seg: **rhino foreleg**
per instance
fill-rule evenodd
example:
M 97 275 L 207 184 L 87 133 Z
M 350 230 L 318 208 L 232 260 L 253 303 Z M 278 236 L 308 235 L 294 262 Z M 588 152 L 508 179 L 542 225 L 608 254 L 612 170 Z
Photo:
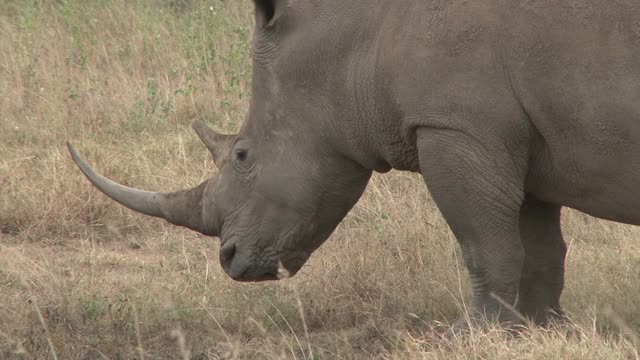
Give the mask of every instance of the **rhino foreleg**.
M 559 302 L 564 283 L 564 270 L 566 251 L 566 245 L 562 236 L 560 222 L 560 207 L 540 201 L 531 196 L 526 196 L 520 214 L 520 225 L 521 237 L 525 252 L 525 260 L 522 272 L 517 307 L 519 311 L 539 325 L 546 325 L 553 321 L 565 319 Z
M 496 321 L 504 325 L 521 323 L 519 314 L 514 309 L 525 257 L 524 248 L 520 238 L 519 221 L 520 208 L 524 199 L 524 178 L 526 174 L 526 156 L 514 159 L 514 154 L 504 150 L 498 141 L 487 140 L 483 144 L 477 138 L 456 130 L 426 128 L 418 130 L 417 143 L 420 159 L 421 172 L 437 205 L 461 246 L 466 266 L 470 275 L 473 292 L 470 320 L 481 323 Z M 467 322 L 462 318 L 454 326 L 454 331 L 466 327 Z

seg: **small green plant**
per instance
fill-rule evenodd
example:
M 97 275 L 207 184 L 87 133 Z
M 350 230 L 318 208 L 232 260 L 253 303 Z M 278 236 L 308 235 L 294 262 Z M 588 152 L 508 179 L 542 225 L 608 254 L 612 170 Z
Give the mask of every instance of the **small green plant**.
M 107 300 L 101 297 L 94 295 L 87 298 L 79 298 L 80 305 L 82 309 L 82 317 L 85 322 L 94 321 L 106 314 L 107 310 Z

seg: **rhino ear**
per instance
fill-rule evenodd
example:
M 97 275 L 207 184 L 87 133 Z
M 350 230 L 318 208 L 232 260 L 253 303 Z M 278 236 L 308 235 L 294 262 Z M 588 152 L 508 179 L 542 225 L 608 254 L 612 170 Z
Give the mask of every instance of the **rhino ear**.
M 256 26 L 261 27 L 270 25 L 273 21 L 275 17 L 276 13 L 276 6 L 277 0 L 254 0 L 256 13 Z
M 221 134 L 213 130 L 202 122 L 197 120 L 193 122 L 192 127 L 211 153 L 214 163 L 219 167 L 221 166 L 234 141 L 237 136 L 236 134 Z

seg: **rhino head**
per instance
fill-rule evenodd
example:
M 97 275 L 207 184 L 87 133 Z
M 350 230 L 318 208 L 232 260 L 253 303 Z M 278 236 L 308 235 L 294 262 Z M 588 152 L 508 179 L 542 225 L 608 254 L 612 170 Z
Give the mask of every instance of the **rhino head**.
M 240 131 L 232 135 L 221 134 L 196 121 L 193 127 L 210 152 L 220 174 L 192 189 L 171 193 L 157 193 L 125 187 L 95 173 L 69 143 L 68 147 L 72 157 L 86 177 L 101 191 L 124 206 L 144 214 L 163 218 L 172 223 L 221 239 L 220 262 L 229 277 L 241 281 L 277 280 L 279 263 L 292 275 L 297 272 L 313 252 L 325 241 L 363 193 L 372 171 L 351 156 L 348 137 L 352 136 L 336 125 L 352 115 L 340 110 L 345 95 L 334 92 L 331 81 L 339 82 L 340 73 L 326 70 L 339 67 L 346 59 L 338 55 L 339 47 L 322 50 L 315 45 L 332 32 L 331 28 L 321 29 L 311 18 L 311 14 L 297 2 L 274 0 L 256 0 L 256 28 L 253 41 L 253 71 L 252 96 L 248 114 Z

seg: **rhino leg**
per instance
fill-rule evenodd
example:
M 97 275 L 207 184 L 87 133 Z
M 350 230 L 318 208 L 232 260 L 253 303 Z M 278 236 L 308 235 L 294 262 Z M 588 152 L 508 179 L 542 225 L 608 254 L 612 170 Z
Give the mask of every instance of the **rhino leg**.
M 559 302 L 564 283 L 564 270 L 566 251 L 566 246 L 561 232 L 560 219 L 560 206 L 554 205 L 540 201 L 530 196 L 526 196 L 520 214 L 520 224 L 521 238 L 525 251 L 525 260 L 521 277 L 518 299 L 518 310 L 537 324 L 546 325 L 553 321 L 564 320 L 564 316 Z
M 432 195 L 441 212 L 460 244 L 467 269 L 469 273 L 473 292 L 470 320 L 483 327 L 488 322 L 497 322 L 506 326 L 523 323 L 514 308 L 525 257 L 519 229 L 519 213 L 524 197 L 524 179 L 526 175 L 526 157 L 504 150 L 497 141 L 484 143 L 459 131 L 427 128 L 418 130 L 417 145 L 419 151 L 421 172 Z M 453 332 L 463 331 L 467 326 L 467 321 L 462 318 L 454 325 Z

